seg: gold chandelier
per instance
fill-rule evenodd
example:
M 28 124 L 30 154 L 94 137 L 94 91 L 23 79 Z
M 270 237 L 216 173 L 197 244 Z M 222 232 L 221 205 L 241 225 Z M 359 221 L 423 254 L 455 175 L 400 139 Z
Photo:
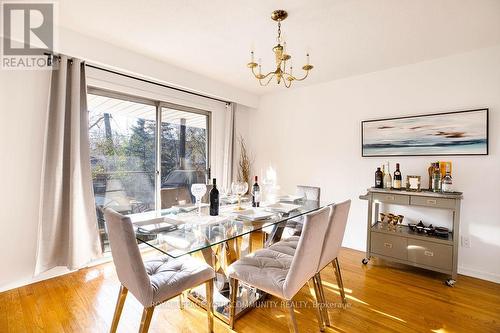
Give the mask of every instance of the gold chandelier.
M 277 45 L 272 48 L 275 55 L 276 69 L 266 74 L 262 74 L 262 68 L 260 58 L 258 63 L 254 62 L 254 52 L 251 50 L 251 61 L 246 66 L 251 69 L 255 78 L 258 79 L 261 86 L 267 86 L 273 78 L 276 78 L 277 84 L 283 83 L 286 88 L 290 87 L 293 81 L 301 81 L 307 78 L 310 70 L 314 68 L 309 63 L 309 55 L 307 52 L 307 64 L 302 67 L 305 72 L 304 76 L 300 78 L 293 75 L 293 68 L 291 62 L 291 56 L 286 53 L 286 43 L 281 36 L 281 22 L 287 18 L 288 14 L 285 10 L 276 10 L 272 12 L 271 19 L 278 22 L 278 28 Z M 290 61 L 289 70 L 287 73 L 287 61 Z M 256 67 L 258 67 L 258 73 L 254 72 Z

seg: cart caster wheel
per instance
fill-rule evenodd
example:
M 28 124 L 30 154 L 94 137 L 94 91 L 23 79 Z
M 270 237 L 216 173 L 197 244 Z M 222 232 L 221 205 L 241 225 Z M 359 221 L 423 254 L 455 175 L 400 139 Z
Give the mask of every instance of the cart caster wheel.
M 362 264 L 366 265 L 368 263 L 369 259 L 365 258 L 363 259 L 362 260 Z
M 456 282 L 456 280 L 452 279 L 447 279 L 445 282 L 446 285 L 450 287 L 453 287 Z

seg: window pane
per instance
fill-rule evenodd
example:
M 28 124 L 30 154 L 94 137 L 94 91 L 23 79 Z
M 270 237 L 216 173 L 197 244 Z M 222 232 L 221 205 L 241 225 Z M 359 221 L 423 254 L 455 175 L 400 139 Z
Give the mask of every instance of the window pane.
M 168 208 L 181 202 L 189 203 L 194 201 L 190 191 L 191 184 L 196 183 L 206 183 L 207 179 L 208 147 L 207 115 L 181 111 L 162 107 L 161 142 L 161 208 Z
M 155 140 L 156 110 L 154 106 L 113 98 L 96 95 L 88 94 L 89 128 L 91 166 L 96 208 L 103 247 L 107 251 L 107 236 L 102 212 L 102 208 L 109 207 L 123 214 L 137 213 L 155 209 Z

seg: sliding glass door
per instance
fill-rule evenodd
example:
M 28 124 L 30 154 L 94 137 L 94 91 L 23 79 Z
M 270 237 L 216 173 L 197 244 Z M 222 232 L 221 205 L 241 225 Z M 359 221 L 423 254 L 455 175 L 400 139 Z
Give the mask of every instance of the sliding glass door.
M 161 208 L 169 208 L 174 205 L 181 203 L 192 203 L 192 197 L 189 189 L 193 183 L 206 183 L 210 177 L 210 173 L 208 167 L 208 144 L 209 140 L 208 133 L 209 116 L 208 112 L 197 111 L 197 113 L 184 111 L 177 108 L 161 106 L 161 125 L 160 129 L 161 155 L 161 195 Z
M 91 88 L 87 97 L 89 117 L 90 158 L 96 209 L 103 250 L 108 251 L 108 242 L 103 213 L 104 208 L 109 207 L 125 215 L 146 212 L 192 201 L 190 190 L 191 184 L 200 182 L 205 183 L 207 178 L 209 155 L 209 112 L 172 105 L 158 101 L 141 99 Z

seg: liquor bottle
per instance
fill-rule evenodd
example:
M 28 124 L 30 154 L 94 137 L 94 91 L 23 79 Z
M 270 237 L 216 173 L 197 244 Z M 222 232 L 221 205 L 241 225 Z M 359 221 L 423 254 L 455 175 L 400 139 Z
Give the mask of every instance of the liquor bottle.
M 428 168 L 428 190 L 431 191 L 433 187 L 433 183 L 432 182 L 433 176 L 435 165 L 435 163 L 431 163 L 429 167 Z
M 395 189 L 401 189 L 402 181 L 402 176 L 400 170 L 400 164 L 398 163 L 396 163 L 396 169 L 394 173 L 394 179 L 393 185 Z
M 252 193 L 252 206 L 255 207 L 259 207 L 260 205 L 260 187 L 258 183 L 258 176 L 255 176 L 255 182 L 253 186 Z
M 375 188 L 383 188 L 383 172 L 382 172 L 380 167 L 377 167 L 377 169 L 375 173 Z
M 445 175 L 442 180 L 441 188 L 443 192 L 453 192 L 452 185 L 452 179 L 451 174 L 450 165 L 448 162 L 446 165 L 446 171 Z
M 217 179 L 213 178 L 213 186 L 211 190 L 209 195 L 210 207 L 210 214 L 211 216 L 215 216 L 219 215 L 219 192 L 216 185 L 216 180 Z
M 434 164 L 434 169 L 432 177 L 432 191 L 435 192 L 440 192 L 441 190 L 441 173 L 439 167 L 439 162 L 435 163 Z
M 383 187 L 387 189 L 391 189 L 392 187 L 392 177 L 390 171 L 389 162 L 387 162 L 387 172 L 385 172 L 384 176 Z

